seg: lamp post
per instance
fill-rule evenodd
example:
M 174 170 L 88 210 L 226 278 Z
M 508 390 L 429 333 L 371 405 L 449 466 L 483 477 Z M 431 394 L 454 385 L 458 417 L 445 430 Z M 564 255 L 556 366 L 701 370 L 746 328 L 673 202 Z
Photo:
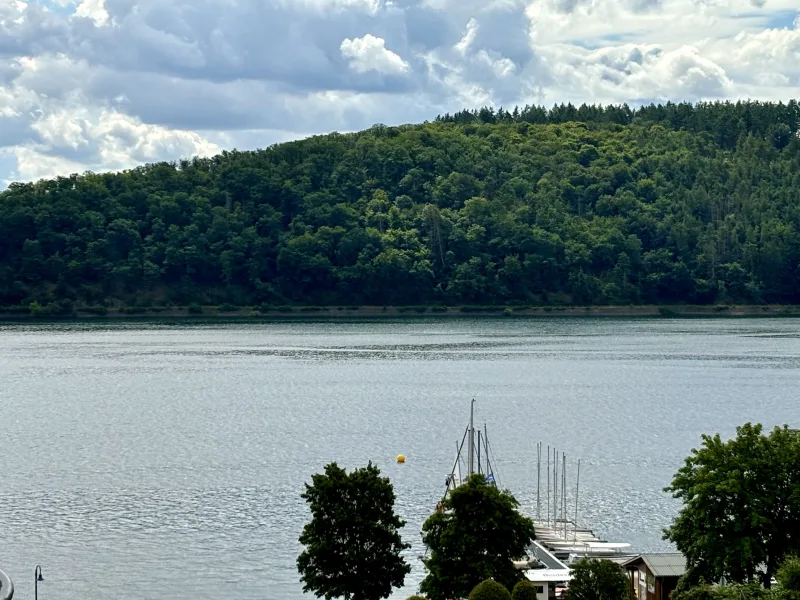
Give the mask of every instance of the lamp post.
M 38 583 L 45 580 L 43 579 L 41 566 L 37 565 L 35 569 L 34 577 L 35 595 L 34 600 L 38 600 Z

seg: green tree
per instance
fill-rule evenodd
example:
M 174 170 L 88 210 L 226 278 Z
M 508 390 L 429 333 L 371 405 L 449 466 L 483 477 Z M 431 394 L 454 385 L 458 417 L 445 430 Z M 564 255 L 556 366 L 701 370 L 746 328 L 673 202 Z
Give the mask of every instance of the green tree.
M 676 589 L 671 595 L 671 600 L 788 600 L 780 595 L 765 589 L 757 583 L 741 584 L 713 585 L 703 582 L 696 585 L 685 588 Z
M 512 592 L 512 600 L 538 600 L 538 598 L 535 585 L 527 580 L 522 580 L 515 585 Z
M 572 566 L 572 577 L 569 583 L 567 595 L 567 600 L 627 600 L 629 595 L 628 588 L 628 580 L 618 565 L 612 561 L 602 560 L 583 559 Z
M 702 578 L 708 581 L 719 581 L 723 576 L 729 581 L 741 583 L 759 581 L 767 589 L 781 562 L 790 554 L 800 551 L 800 436 L 786 427 L 773 429 L 772 433 L 764 434 L 761 426 L 748 423 L 738 428 L 735 439 L 723 441 L 719 435 L 712 436 L 704 435 L 701 449 L 694 449 L 665 491 L 683 501 L 683 507 L 665 534 L 686 557 L 688 569 L 686 577 L 690 585 Z
M 380 600 L 389 596 L 393 588 L 401 587 L 410 569 L 400 553 L 410 545 L 403 543 L 398 530 L 406 524 L 394 512 L 395 493 L 389 479 L 380 476 L 380 470 L 370 462 L 367 467 L 354 470 L 349 474 L 334 462 L 326 466 L 323 474 L 315 474 L 301 497 L 309 504 L 312 519 L 306 524 L 300 537 L 300 542 L 305 548 L 296 561 L 305 592 L 312 591 L 318 597 L 352 600 Z
M 508 591 L 503 585 L 491 579 L 487 579 L 473 588 L 468 597 L 468 600 L 512 600 L 511 594 Z
M 430 516 L 423 525 L 423 541 L 430 552 L 424 563 L 428 571 L 419 589 L 432 600 L 466 597 L 475 586 L 482 581 L 490 578 L 511 589 L 523 575 L 515 568 L 512 561 L 522 558 L 535 535 L 532 521 L 518 512 L 518 501 L 507 491 L 502 491 L 486 483 L 483 475 L 476 474 L 454 490 L 442 503 L 442 508 Z
M 781 591 L 783 591 L 787 597 L 793 600 L 800 598 L 800 559 L 796 556 L 789 556 L 782 564 L 776 574 L 776 578 L 780 586 Z

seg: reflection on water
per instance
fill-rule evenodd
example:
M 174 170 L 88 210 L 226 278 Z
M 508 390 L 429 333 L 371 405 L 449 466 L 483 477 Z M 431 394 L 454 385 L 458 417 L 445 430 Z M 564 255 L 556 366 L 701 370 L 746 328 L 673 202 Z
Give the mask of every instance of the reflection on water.
M 411 594 L 422 576 L 419 528 L 443 490 L 444 479 L 474 396 L 479 421 L 488 423 L 501 484 L 511 489 L 531 515 L 536 511 L 536 443 L 541 441 L 568 453 L 569 505 L 574 507 L 575 460 L 582 459 L 579 519 L 603 535 L 647 551 L 666 548 L 660 534 L 677 507 L 662 490 L 703 431 L 729 434 L 748 419 L 770 425 L 800 422 L 795 391 L 800 381 L 800 321 L 781 319 L 706 320 L 488 319 L 243 323 L 222 322 L 34 324 L 0 326 L 0 533 L 0 564 L 18 583 L 17 599 L 33 597 L 25 584 L 36 563 L 46 567 L 42 595 L 46 600 L 126 598 L 187 600 L 222 597 L 250 599 L 303 597 L 296 573 L 297 538 L 307 515 L 299 495 L 311 475 L 332 459 L 349 468 L 373 460 L 394 482 L 413 569 L 397 599 Z M 393 461 L 400 451 L 408 458 L 403 466 Z

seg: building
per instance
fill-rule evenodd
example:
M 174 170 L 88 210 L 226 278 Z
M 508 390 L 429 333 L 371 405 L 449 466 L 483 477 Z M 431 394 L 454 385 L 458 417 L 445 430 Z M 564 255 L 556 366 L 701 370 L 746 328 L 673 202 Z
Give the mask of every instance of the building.
M 625 562 L 623 566 L 628 572 L 632 594 L 638 600 L 669 600 L 672 592 L 676 587 L 678 580 L 686 571 L 686 562 L 684 556 L 680 553 L 655 553 L 653 554 L 642 554 Z

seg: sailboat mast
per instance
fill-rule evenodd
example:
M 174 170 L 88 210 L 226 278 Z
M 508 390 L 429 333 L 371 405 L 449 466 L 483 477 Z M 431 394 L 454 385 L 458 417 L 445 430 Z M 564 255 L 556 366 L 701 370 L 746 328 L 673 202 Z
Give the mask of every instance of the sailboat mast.
M 546 469 L 547 473 L 547 525 L 549 528 L 551 515 L 550 506 L 550 454 L 551 454 L 549 444 L 547 449 L 548 453 Z
M 481 461 L 481 432 L 482 431 L 478 430 L 477 447 L 477 470 L 478 474 L 482 474 Z
M 537 520 L 541 522 L 541 499 L 540 492 L 541 476 L 540 478 L 542 451 L 542 442 L 538 442 L 537 445 Z
M 575 500 L 575 509 L 574 532 L 573 541 L 575 541 L 577 537 L 578 513 L 578 498 L 579 490 L 580 472 L 580 468 L 581 462 L 579 458 L 577 465 L 576 493 Z
M 473 399 L 471 403 L 469 432 L 468 453 L 468 477 L 474 474 L 474 404 L 475 400 Z

